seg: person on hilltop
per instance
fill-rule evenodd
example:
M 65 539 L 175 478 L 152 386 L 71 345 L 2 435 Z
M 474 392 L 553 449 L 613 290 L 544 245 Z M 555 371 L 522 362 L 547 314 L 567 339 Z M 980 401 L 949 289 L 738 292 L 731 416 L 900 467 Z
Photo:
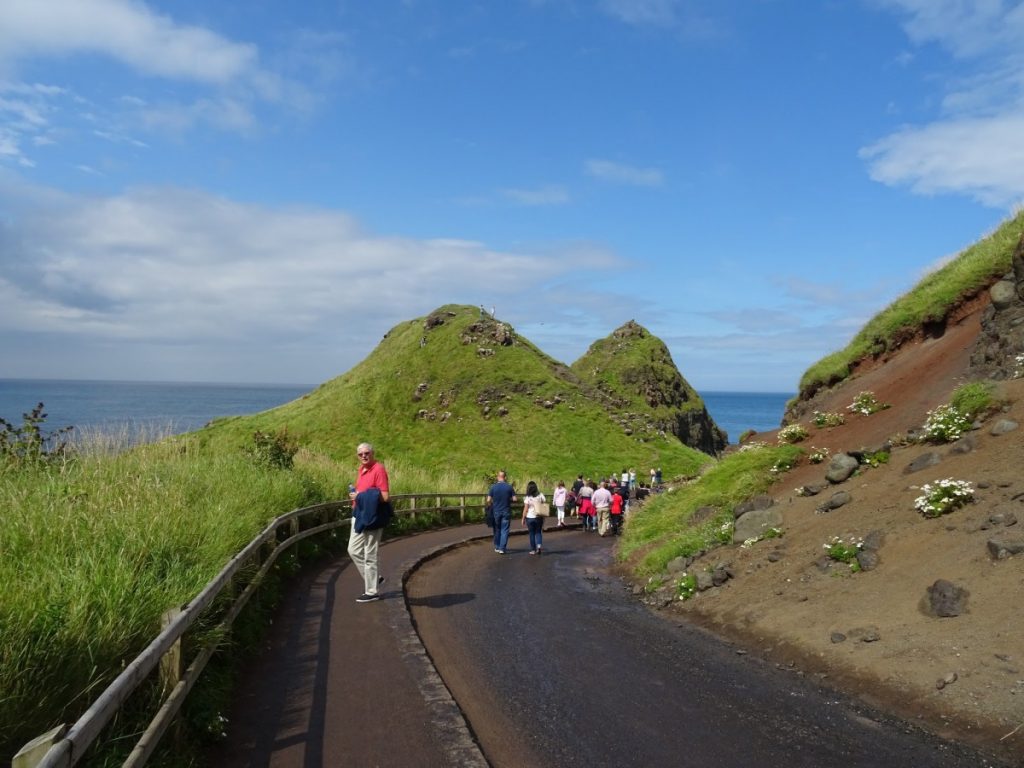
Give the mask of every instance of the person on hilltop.
M 594 491 L 592 498 L 597 517 L 597 529 L 599 536 L 603 537 L 608 533 L 610 521 L 609 519 L 612 497 L 612 493 L 608 490 L 606 481 L 602 481 L 598 489 Z
M 499 554 L 505 554 L 510 530 L 511 506 L 517 499 L 513 486 L 507 482 L 505 470 L 500 470 L 497 475 L 497 480 L 489 490 L 486 503 L 491 509 L 494 522 L 494 551 Z
M 389 479 L 385 467 L 375 459 L 373 445 L 363 442 L 357 448 L 357 457 L 360 464 L 355 485 L 350 487 L 349 497 L 352 503 L 352 520 L 348 552 L 364 583 L 364 592 L 356 600 L 359 604 L 379 600 L 378 588 L 385 578 L 379 575 L 378 551 L 384 527 L 390 518 Z
M 565 516 L 566 504 L 568 493 L 563 481 L 559 481 L 553 493 L 553 497 L 552 501 L 556 508 L 557 516 L 557 527 L 565 527 Z
M 650 487 L 653 489 L 656 485 L 656 469 L 651 467 L 650 472 Z
M 544 517 L 537 513 L 537 504 L 546 504 L 546 498 L 539 490 L 537 484 L 533 481 L 529 481 L 527 487 L 523 510 L 522 523 L 529 529 L 530 555 L 540 555 L 542 547 L 542 537 Z
M 631 491 L 635 490 L 637 483 L 637 478 L 635 469 L 631 467 L 628 473 L 628 490 Z

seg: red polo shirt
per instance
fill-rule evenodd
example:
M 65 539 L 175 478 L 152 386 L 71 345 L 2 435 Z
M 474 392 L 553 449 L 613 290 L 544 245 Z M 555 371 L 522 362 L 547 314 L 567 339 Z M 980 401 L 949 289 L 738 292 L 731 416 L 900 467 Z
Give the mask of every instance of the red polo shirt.
M 358 470 L 358 474 L 356 484 L 356 492 L 358 493 L 373 488 L 377 488 L 383 493 L 389 493 L 389 480 L 386 470 L 382 464 L 375 460 L 371 463 L 366 465 L 361 465 Z

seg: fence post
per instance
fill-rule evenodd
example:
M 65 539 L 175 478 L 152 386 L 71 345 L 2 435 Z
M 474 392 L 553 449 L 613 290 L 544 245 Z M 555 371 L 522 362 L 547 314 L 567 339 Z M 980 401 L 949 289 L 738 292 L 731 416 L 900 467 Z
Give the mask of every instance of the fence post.
M 69 729 L 68 725 L 62 724 L 48 732 L 37 737 L 23 746 L 13 758 L 11 764 L 12 768 L 34 768 L 40 763 L 51 747 L 62 739 Z
M 179 637 L 168 651 L 161 657 L 159 665 L 159 679 L 161 686 L 161 699 L 165 699 L 181 680 L 184 672 L 184 664 L 182 650 L 182 639 Z M 182 612 L 178 606 L 164 612 L 161 618 L 161 628 L 165 630 Z M 182 735 L 180 719 L 175 719 L 170 729 L 170 737 L 176 745 L 180 743 Z
M 417 503 L 418 498 L 415 494 L 410 498 L 409 516 L 412 521 L 415 521 L 416 517 L 416 513 Z
M 460 523 L 465 523 L 466 515 L 466 495 L 462 494 L 460 498 Z

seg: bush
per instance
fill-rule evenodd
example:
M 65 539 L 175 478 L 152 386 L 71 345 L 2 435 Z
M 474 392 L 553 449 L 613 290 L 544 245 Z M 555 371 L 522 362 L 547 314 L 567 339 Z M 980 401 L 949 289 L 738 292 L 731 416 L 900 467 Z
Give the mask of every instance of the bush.
M 955 390 L 951 398 L 951 405 L 968 418 L 976 418 L 983 415 L 993 407 L 995 388 L 991 382 L 985 381 L 966 383 Z
M 272 468 L 285 469 L 292 469 L 295 455 L 299 448 L 298 443 L 289 436 L 286 427 L 273 434 L 257 430 L 253 435 L 253 445 L 248 450 L 249 455 L 259 464 Z
M 940 443 L 951 442 L 959 439 L 972 425 L 972 421 L 954 405 L 943 405 L 930 412 L 923 427 L 924 439 L 931 442 Z
M 937 517 L 947 514 L 973 500 L 974 490 L 969 482 L 947 478 L 932 484 L 925 484 L 921 489 L 921 495 L 915 501 L 915 508 L 926 517 Z
M 807 438 L 809 433 L 801 424 L 797 423 L 786 426 L 778 432 L 778 439 L 780 443 L 793 444 L 799 442 Z
M 68 444 L 61 439 L 73 430 L 73 427 L 67 427 L 48 433 L 43 431 L 42 426 L 47 416 L 43 411 L 44 405 L 41 401 L 28 413 L 23 413 L 23 426 L 17 427 L 0 417 L 0 460 L 14 465 L 38 465 L 55 458 L 65 456 L 68 451 Z

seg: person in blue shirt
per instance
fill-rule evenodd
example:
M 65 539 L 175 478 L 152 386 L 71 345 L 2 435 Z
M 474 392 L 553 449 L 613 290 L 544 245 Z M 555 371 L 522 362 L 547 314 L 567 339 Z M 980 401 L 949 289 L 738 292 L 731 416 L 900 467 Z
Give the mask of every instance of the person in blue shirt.
M 512 505 L 517 499 L 514 488 L 506 480 L 506 473 L 502 470 L 497 473 L 497 480 L 489 490 L 486 503 L 491 509 L 494 521 L 494 548 L 496 553 L 504 554 L 506 549 L 510 530 L 511 510 Z

